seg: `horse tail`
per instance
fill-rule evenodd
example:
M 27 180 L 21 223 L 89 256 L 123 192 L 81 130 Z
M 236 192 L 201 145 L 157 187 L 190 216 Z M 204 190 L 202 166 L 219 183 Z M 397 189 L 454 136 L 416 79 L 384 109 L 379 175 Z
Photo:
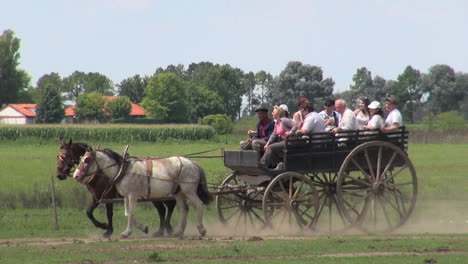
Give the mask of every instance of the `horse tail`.
M 202 167 L 196 163 L 195 164 L 199 169 L 200 175 L 200 179 L 197 188 L 197 195 L 203 203 L 203 204 L 208 205 L 213 201 L 213 196 L 209 193 L 206 179 L 206 175 Z

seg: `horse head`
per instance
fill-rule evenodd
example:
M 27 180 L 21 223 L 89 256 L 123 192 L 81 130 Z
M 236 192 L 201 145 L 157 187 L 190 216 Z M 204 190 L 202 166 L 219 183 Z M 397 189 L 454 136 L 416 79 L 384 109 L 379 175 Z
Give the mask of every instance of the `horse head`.
M 93 152 L 91 148 L 88 148 L 83 156 L 82 156 L 78 166 L 73 175 L 73 179 L 74 179 L 78 182 L 83 182 L 83 180 L 89 176 L 93 175 L 96 171 L 89 173 L 90 169 L 94 163 L 97 168 L 97 164 L 94 162 L 96 158 L 96 153 L 94 150 Z
M 59 153 L 57 156 L 57 178 L 61 180 L 65 180 L 70 173 L 73 167 L 79 163 L 79 159 L 86 151 L 87 145 L 83 143 L 73 143 L 71 138 L 68 143 L 62 140 Z

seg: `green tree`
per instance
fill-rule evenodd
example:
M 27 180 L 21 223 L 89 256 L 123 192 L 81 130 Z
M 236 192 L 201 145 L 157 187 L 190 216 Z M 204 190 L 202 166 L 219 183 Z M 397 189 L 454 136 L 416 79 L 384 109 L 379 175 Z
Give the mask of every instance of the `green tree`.
M 255 74 L 256 85 L 256 94 L 258 94 L 258 99 L 260 100 L 259 104 L 262 105 L 266 104 L 267 100 L 267 96 L 273 84 L 273 76 L 265 71 L 261 70 L 263 71 L 260 71 Z
M 402 74 L 399 75 L 396 81 L 389 91 L 391 94 L 397 97 L 401 103 L 400 108 L 405 119 L 409 119 L 410 123 L 414 123 L 414 114 L 415 108 L 419 103 L 419 99 L 421 95 L 421 75 L 419 71 L 415 69 L 410 66 L 407 66 Z
M 465 119 L 468 119 L 468 73 L 462 73 L 460 72 L 456 74 L 456 84 L 457 88 L 455 88 L 463 93 L 463 100 L 462 98 L 459 103 L 459 107 L 460 111 L 464 114 Z
M 222 103 L 222 99 L 218 96 L 216 92 L 209 90 L 202 86 L 198 86 L 189 90 L 190 106 L 190 115 L 189 122 L 197 122 L 198 119 L 208 115 L 213 115 L 223 113 L 225 113 L 224 105 Z
M 463 99 L 463 91 L 458 89 L 455 80 L 455 72 L 450 66 L 446 65 L 435 65 L 430 68 L 428 74 L 423 76 L 421 84 L 422 91 L 430 93 L 429 101 L 428 102 L 430 110 L 437 114 L 442 112 L 446 112 L 454 110 L 458 110 L 459 105 L 459 101 Z
M 353 76 L 352 81 L 353 79 L 353 84 L 350 85 L 350 89 L 353 93 L 354 94 L 353 99 L 353 101 L 357 99 L 359 97 L 365 96 L 371 98 L 370 94 L 373 89 L 374 85 L 373 86 L 372 73 L 366 67 L 362 67 L 358 69 L 357 69 L 356 73 Z
M 323 79 L 323 73 L 320 67 L 300 63 L 302 62 L 294 61 L 288 63 L 283 71 L 274 80 L 273 86 L 269 92 L 269 97 L 272 104 L 287 104 L 291 112 L 297 110 L 297 100 L 301 97 L 305 97 L 317 104 L 322 104 L 325 98 L 330 96 L 333 92 L 334 81 L 330 78 Z
M 111 118 L 116 119 L 125 119 L 129 117 L 131 111 L 132 105 L 132 104 L 129 98 L 125 96 L 119 96 L 109 101 L 106 106 L 106 110 L 107 110 Z
M 147 77 L 141 77 L 137 74 L 122 81 L 121 83 L 117 85 L 118 89 L 118 95 L 121 96 L 125 96 L 129 98 L 131 102 L 138 104 L 142 101 L 145 95 L 145 89 L 147 85 L 148 79 Z
M 187 95 L 188 95 L 186 82 L 174 73 L 160 73 L 151 77 L 145 90 L 146 96 L 141 103 L 150 118 L 161 119 L 170 122 L 186 122 L 189 116 L 188 114 Z
M 38 123 L 59 123 L 63 119 L 64 115 L 63 99 L 61 95 L 62 85 L 62 80 L 60 76 L 56 73 L 53 73 L 44 75 L 38 80 L 37 85 L 37 90 L 40 95 L 40 100 L 39 100 L 36 112 L 37 116 L 36 119 Z
M 9 103 L 17 103 L 26 96 L 26 89 L 28 88 L 30 81 L 29 75 L 24 71 L 18 68 L 20 56 L 19 50 L 20 48 L 20 39 L 16 38 L 14 32 L 11 30 L 6 30 L 0 37 L 0 106 Z
M 86 121 L 84 120 L 91 121 L 96 120 L 102 123 L 102 122 L 106 121 L 107 117 L 105 111 L 105 104 L 107 103 L 107 99 L 102 95 L 104 94 L 98 93 L 93 92 L 91 93 L 83 94 L 78 97 L 76 106 L 75 111 L 77 118 L 81 121 Z
M 67 94 L 67 99 L 74 101 L 82 94 L 95 92 L 100 93 L 104 95 L 113 95 L 114 90 L 114 86 L 111 80 L 104 75 L 97 73 L 86 73 L 78 71 L 74 71 L 69 77 L 64 78 L 63 82 L 64 86 L 64 90 Z

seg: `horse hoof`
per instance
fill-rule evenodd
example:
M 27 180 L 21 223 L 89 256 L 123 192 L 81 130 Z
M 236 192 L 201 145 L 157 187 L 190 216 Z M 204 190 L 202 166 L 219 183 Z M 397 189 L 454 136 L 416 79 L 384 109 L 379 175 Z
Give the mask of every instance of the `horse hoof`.
M 164 235 L 162 231 L 158 231 L 154 233 L 153 232 L 153 237 L 163 237 Z
M 112 233 L 112 231 L 108 232 L 110 231 L 105 232 L 102 236 L 105 238 L 107 238 L 111 237 Z
M 126 239 L 129 238 L 130 235 L 128 234 L 121 234 L 120 238 L 122 239 Z
M 143 231 L 146 235 L 147 234 L 149 233 L 148 226 L 145 226 L 145 227 Z
M 172 235 L 174 232 L 174 228 L 173 230 L 172 226 L 168 226 L 170 227 L 166 227 L 166 231 L 168 235 Z
M 198 227 L 199 232 L 202 237 L 204 237 L 205 236 L 207 232 L 205 228 L 202 226 L 203 227 Z
M 183 232 L 175 232 L 177 233 L 174 233 L 170 236 L 174 237 L 181 238 L 183 237 Z

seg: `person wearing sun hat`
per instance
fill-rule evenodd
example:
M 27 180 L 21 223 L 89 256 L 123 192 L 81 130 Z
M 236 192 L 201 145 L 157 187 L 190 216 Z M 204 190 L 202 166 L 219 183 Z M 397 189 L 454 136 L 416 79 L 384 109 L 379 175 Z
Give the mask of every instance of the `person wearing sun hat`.
M 383 112 L 381 108 L 381 104 L 377 101 L 373 101 L 368 105 L 369 111 L 371 118 L 367 124 L 368 125 L 363 126 L 363 129 L 374 130 L 378 129 L 382 126 L 384 125 L 383 114 Z
M 380 130 L 385 132 L 394 131 L 398 130 L 403 124 L 402 116 L 400 112 L 397 108 L 398 102 L 397 98 L 394 96 L 390 96 L 385 99 L 385 106 L 388 113 L 387 117 L 383 126 L 380 127 Z

